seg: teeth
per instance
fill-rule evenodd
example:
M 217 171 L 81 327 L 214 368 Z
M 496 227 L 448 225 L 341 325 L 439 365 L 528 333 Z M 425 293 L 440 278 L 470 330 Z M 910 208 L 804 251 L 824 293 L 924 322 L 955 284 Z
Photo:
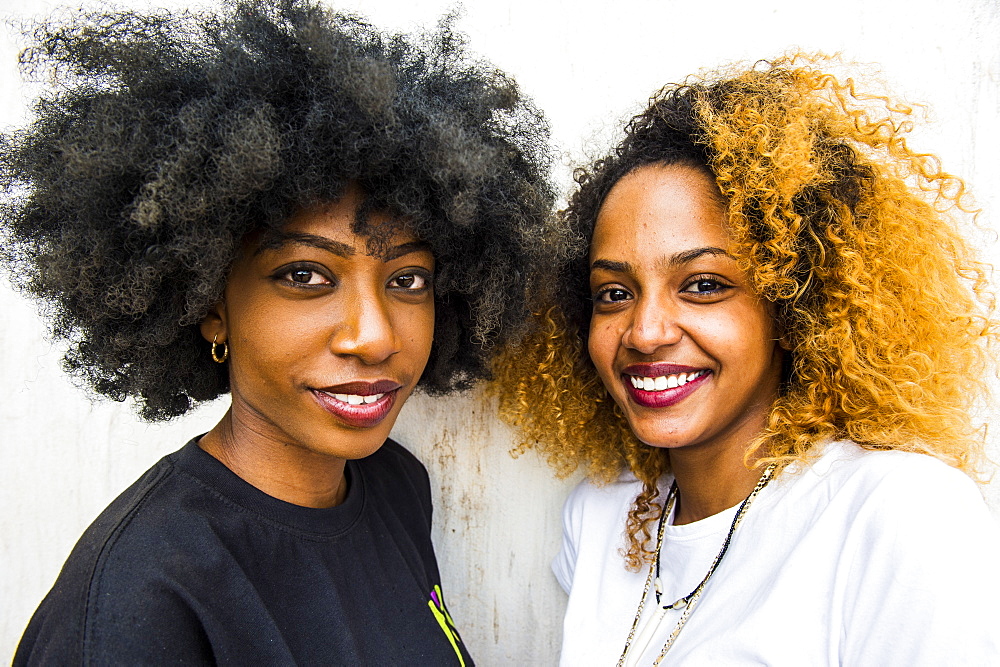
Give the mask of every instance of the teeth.
M 386 394 L 381 393 L 380 394 L 364 395 L 333 394 L 333 396 L 336 400 L 353 405 L 370 404 L 376 402 Z
M 660 391 L 671 388 L 682 386 L 695 379 L 707 373 L 708 372 L 704 370 L 685 374 L 683 373 L 652 378 L 650 377 L 630 376 L 630 380 L 634 388 L 646 391 Z

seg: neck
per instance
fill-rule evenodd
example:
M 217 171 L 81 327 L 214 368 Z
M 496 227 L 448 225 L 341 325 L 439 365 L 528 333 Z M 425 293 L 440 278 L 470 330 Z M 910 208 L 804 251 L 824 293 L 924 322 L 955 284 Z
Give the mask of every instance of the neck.
M 344 472 L 346 461 L 340 458 L 318 454 L 268 435 L 261 429 L 255 429 L 251 423 L 234 415 L 231 408 L 220 422 L 198 442 L 200 447 L 222 463 L 243 480 L 272 497 L 300 506 L 316 508 L 332 507 L 342 503 L 347 493 L 347 484 Z
M 761 470 L 747 468 L 741 450 L 721 452 L 701 450 L 691 451 L 670 450 L 671 470 L 676 480 L 678 492 L 673 524 L 682 525 L 703 519 L 739 504 L 751 493 L 761 476 Z

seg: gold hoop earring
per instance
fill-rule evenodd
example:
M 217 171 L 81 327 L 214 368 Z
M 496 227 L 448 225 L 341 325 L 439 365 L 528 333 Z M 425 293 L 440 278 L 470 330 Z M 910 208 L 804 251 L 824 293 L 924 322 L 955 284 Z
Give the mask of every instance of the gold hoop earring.
M 217 333 L 213 338 L 211 345 L 211 356 L 216 363 L 224 363 L 228 357 L 229 351 L 227 342 L 217 343 Z M 220 357 L 217 350 L 220 345 L 223 349 Z

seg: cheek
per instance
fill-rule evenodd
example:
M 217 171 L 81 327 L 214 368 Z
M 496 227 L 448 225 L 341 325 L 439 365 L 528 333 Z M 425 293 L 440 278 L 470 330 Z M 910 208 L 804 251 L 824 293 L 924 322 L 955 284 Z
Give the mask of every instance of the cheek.
M 229 315 L 231 358 L 230 372 L 236 384 L 247 391 L 254 382 L 258 387 L 274 386 L 301 374 L 318 354 L 322 354 L 329 344 L 331 324 L 339 315 L 334 307 L 305 307 L 307 302 L 285 301 L 273 298 L 262 290 L 245 289 L 241 292 L 234 291 L 230 302 Z
M 238 387 L 241 393 L 263 391 L 268 387 L 278 387 L 297 374 L 307 358 L 307 352 L 304 345 L 304 332 L 292 322 L 282 321 L 280 327 L 268 324 L 267 320 L 244 321 L 233 335 L 230 359 L 230 379 L 234 387 Z
M 293 357 L 301 353 L 301 348 L 308 344 L 314 344 L 323 338 L 325 328 L 324 316 L 330 313 L 312 313 L 297 309 L 277 306 L 264 302 L 259 302 L 241 310 L 238 317 L 232 319 L 232 334 L 237 351 L 242 348 L 264 357 L 279 358 L 283 356 Z
M 748 371 L 755 367 L 768 365 L 777 346 L 775 325 L 769 313 L 757 304 L 747 304 L 746 307 L 735 310 L 714 325 L 711 333 L 718 350 L 729 349 L 729 357 L 741 360 Z
M 408 308 L 400 312 L 393 319 L 393 327 L 403 339 L 409 352 L 421 365 L 425 364 L 430 354 L 434 338 L 434 320 L 435 312 L 433 302 L 427 304 Z
M 614 323 L 606 320 L 592 320 L 588 336 L 588 353 L 599 375 L 605 378 L 612 374 L 612 365 L 621 340 L 620 334 Z

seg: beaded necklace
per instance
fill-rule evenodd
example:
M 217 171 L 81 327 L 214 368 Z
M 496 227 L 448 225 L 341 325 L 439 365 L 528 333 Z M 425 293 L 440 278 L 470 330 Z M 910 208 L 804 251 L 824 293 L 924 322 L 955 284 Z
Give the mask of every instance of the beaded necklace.
M 772 463 L 764 471 L 753 490 L 742 503 L 737 511 L 721 549 L 715 558 L 706 575 L 692 592 L 667 605 L 661 604 L 662 586 L 660 578 L 660 553 L 662 545 L 666 518 L 672 512 L 677 496 L 677 485 L 675 480 L 664 503 L 659 519 L 654 561 L 649 571 L 635 617 L 627 638 L 624 649 L 617 663 L 617 667 L 623 667 L 635 634 L 651 584 L 654 584 L 654 592 L 657 604 L 661 608 L 647 624 L 657 626 L 668 610 L 684 609 L 683 613 L 665 643 L 659 655 L 653 663 L 653 667 L 657 667 L 671 647 L 693 611 L 705 587 L 728 550 L 735 531 L 755 498 L 772 478 L 776 465 Z

